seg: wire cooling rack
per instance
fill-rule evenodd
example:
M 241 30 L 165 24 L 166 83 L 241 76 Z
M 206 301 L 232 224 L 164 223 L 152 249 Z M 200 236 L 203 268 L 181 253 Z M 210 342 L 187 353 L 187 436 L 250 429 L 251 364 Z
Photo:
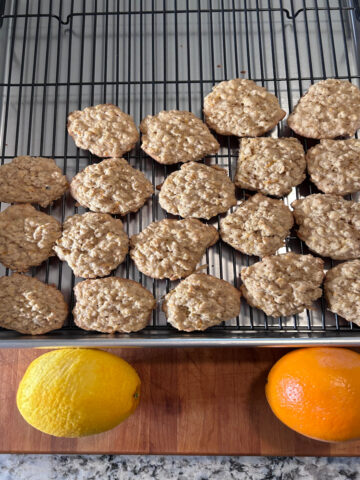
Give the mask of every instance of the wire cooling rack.
M 165 109 L 185 109 L 202 116 L 202 101 L 213 85 L 223 80 L 238 77 L 251 78 L 278 96 L 282 108 L 289 112 L 311 83 L 330 77 L 348 79 L 359 86 L 359 31 L 360 11 L 358 1 L 348 0 L 100 0 L 10 1 L 2 0 L 0 4 L 0 38 L 3 49 L 0 61 L 0 149 L 2 162 L 7 162 L 17 155 L 52 156 L 70 179 L 81 169 L 98 159 L 76 148 L 66 129 L 67 112 L 100 103 L 114 103 L 134 117 L 137 124 L 146 115 Z M 107 335 L 85 332 L 76 327 L 71 316 L 60 331 L 34 338 L 0 330 L 0 346 L 69 345 L 251 345 L 360 344 L 359 328 L 326 311 L 324 298 L 317 302 L 314 310 L 290 317 L 274 319 L 242 303 L 240 317 L 202 333 L 184 334 L 169 327 L 161 310 L 161 298 L 177 283 L 151 279 L 141 274 L 129 259 L 116 270 L 115 275 L 136 280 L 150 290 L 159 301 L 150 325 L 143 332 L 127 335 Z M 207 272 L 239 286 L 241 268 L 259 259 L 239 254 L 221 241 L 208 250 L 201 263 L 207 265 Z M 68 266 L 54 257 L 30 273 L 60 288 L 72 309 L 74 301 L 72 290 L 77 281 Z M 139 232 L 151 222 L 164 218 L 165 212 L 160 209 L 156 194 L 141 210 L 124 218 L 125 229 L 129 235 Z M 132 165 L 142 170 L 156 187 L 176 168 L 159 165 L 144 154 L 139 147 L 126 156 Z M 226 167 L 233 178 L 238 152 L 238 141 L 233 138 L 218 137 L 222 147 L 219 154 L 204 161 Z M 44 211 L 63 221 L 69 215 L 85 212 L 68 195 Z M 287 196 L 286 203 L 317 190 L 308 181 Z M 306 247 L 292 233 L 283 249 L 307 253 Z M 284 121 L 270 135 L 275 136 L 292 136 Z M 246 191 L 237 190 L 239 200 L 246 198 Z M 219 217 L 208 223 L 219 226 Z

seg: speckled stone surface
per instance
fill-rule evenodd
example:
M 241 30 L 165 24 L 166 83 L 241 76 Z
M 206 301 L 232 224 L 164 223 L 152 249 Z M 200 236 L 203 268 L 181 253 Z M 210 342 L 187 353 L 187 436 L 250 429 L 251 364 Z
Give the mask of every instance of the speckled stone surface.
M 0 480 L 128 480 L 136 478 L 138 480 L 156 479 L 167 480 L 230 480 L 234 479 L 255 480 L 300 480 L 310 479 L 333 480 L 353 480 L 360 479 L 360 458 L 274 457 L 212 457 L 134 456 L 80 455 L 69 456 L 61 455 L 0 455 Z

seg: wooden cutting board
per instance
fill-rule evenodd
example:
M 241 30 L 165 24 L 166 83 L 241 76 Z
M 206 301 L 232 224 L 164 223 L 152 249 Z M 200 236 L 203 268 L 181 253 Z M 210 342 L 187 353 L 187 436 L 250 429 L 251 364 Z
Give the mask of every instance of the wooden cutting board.
M 340 444 L 328 444 L 310 440 L 295 433 L 280 423 L 271 412 L 265 400 L 264 389 L 266 375 L 273 363 L 288 351 L 283 349 L 244 349 L 236 348 L 216 349 L 146 349 L 124 348 L 110 350 L 131 363 L 137 370 L 142 380 L 142 399 L 136 413 L 124 423 L 107 433 L 79 439 L 61 439 L 42 434 L 26 424 L 18 412 L 15 401 L 17 386 L 28 364 L 45 351 L 26 349 L 18 350 L 0 349 L 0 453 L 82 453 L 105 454 L 189 454 L 268 455 L 280 456 L 307 455 L 331 456 L 360 455 L 360 441 Z

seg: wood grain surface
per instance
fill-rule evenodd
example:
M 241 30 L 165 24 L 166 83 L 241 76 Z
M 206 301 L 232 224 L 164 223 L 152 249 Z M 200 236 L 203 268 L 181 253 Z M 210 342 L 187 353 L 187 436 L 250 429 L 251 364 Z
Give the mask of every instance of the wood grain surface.
M 295 433 L 280 423 L 271 412 L 265 400 L 264 389 L 267 374 L 273 363 L 287 351 L 283 349 L 242 349 L 238 348 L 216 349 L 147 349 L 124 348 L 110 350 L 128 361 L 137 369 L 142 381 L 142 398 L 139 407 L 134 415 L 118 427 L 104 434 L 78 439 L 62 439 L 43 434 L 26 424 L 18 412 L 15 401 L 17 386 L 28 364 L 45 350 L 17 349 L 0 349 L 0 452 L 27 453 L 174 454 L 285 455 L 312 455 L 327 456 L 360 455 L 360 441 L 340 444 L 329 444 L 310 440 Z

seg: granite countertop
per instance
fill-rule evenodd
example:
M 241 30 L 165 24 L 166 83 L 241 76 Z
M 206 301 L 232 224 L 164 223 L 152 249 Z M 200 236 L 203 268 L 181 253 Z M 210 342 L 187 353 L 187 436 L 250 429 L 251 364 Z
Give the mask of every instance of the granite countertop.
M 166 480 L 178 479 L 183 480 L 228 480 L 232 479 L 257 480 L 269 479 L 280 480 L 316 479 L 327 480 L 355 480 L 360 479 L 360 462 L 358 457 L 342 458 L 288 457 L 211 457 L 167 456 L 77 455 L 0 455 L 0 480 L 129 480 L 135 478 L 139 480 L 155 479 Z

